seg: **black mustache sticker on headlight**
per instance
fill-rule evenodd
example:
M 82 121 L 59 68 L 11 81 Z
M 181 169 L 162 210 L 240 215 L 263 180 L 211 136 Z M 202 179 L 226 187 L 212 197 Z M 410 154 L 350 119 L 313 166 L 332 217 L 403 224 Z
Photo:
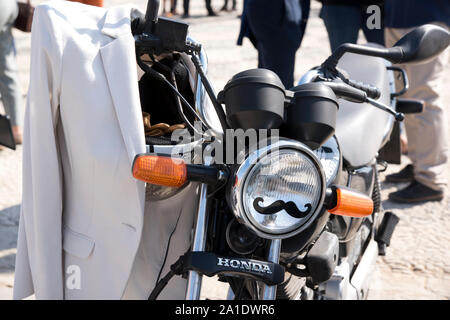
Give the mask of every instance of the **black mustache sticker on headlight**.
M 266 207 L 261 207 L 259 202 L 264 202 L 263 198 L 259 197 L 254 200 L 253 205 L 254 209 L 258 212 L 265 215 L 274 214 L 284 209 L 289 215 L 295 218 L 303 218 L 307 216 L 310 212 L 313 206 L 309 203 L 305 205 L 306 210 L 304 211 L 299 210 L 294 202 L 290 201 L 286 203 L 282 200 L 279 200 Z

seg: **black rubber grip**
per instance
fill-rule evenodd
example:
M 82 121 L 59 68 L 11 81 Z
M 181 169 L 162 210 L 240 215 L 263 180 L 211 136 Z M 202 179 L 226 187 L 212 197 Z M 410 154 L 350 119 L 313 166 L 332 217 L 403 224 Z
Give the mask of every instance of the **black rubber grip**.
M 357 89 L 359 89 L 365 92 L 369 98 L 376 99 L 378 99 L 379 98 L 381 94 L 380 90 L 376 87 L 369 84 L 365 84 L 361 82 L 359 82 L 352 80 L 347 80 L 346 83 Z
M 424 101 L 420 100 L 412 99 L 397 98 L 396 106 L 396 110 L 405 114 L 418 113 L 419 113 L 423 112 L 424 106 Z
M 363 91 L 353 87 L 341 81 L 333 81 L 329 82 L 320 82 L 330 87 L 338 98 L 342 98 L 349 101 L 357 103 L 361 103 L 365 102 L 367 98 L 367 94 Z

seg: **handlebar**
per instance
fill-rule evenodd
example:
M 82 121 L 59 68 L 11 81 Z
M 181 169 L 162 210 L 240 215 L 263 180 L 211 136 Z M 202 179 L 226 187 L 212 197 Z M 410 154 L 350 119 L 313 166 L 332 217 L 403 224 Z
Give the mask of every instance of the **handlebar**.
M 336 68 L 332 70 L 322 69 L 322 71 L 326 78 L 332 80 L 339 79 L 341 80 L 350 86 L 356 89 L 363 91 L 367 94 L 367 97 L 374 99 L 378 99 L 381 95 L 381 91 L 377 87 L 370 84 L 367 84 L 350 79 L 346 73 L 342 69 Z
M 337 97 L 353 102 L 358 103 L 362 103 L 366 102 L 367 98 L 367 93 L 359 89 L 353 87 L 339 80 L 333 81 L 327 81 L 321 82 L 331 88 Z
M 396 121 L 403 121 L 404 117 L 404 113 L 398 112 L 368 96 L 367 91 L 369 90 L 364 90 L 360 89 L 361 87 L 364 89 L 371 89 L 374 94 L 374 89 L 378 90 L 377 88 L 369 85 L 366 85 L 349 80 L 351 82 L 358 84 L 358 89 L 348 83 L 337 79 L 331 81 L 326 81 L 320 82 L 331 88 L 337 97 L 344 99 L 351 102 L 360 103 L 368 103 L 380 109 L 393 115 Z
M 379 98 L 381 94 L 380 90 L 376 87 L 372 85 L 368 84 L 363 84 L 365 83 L 355 81 L 350 79 L 349 78 L 346 82 L 346 83 L 354 88 L 361 90 L 365 92 L 369 98 L 376 99 L 378 99 Z

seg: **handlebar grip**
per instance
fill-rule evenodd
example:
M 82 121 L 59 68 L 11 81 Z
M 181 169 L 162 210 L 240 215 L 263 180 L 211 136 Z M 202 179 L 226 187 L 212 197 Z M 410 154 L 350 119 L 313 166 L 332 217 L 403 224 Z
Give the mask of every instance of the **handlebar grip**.
M 370 98 L 374 99 L 378 99 L 379 98 L 381 94 L 380 90 L 376 87 L 369 84 L 365 84 L 361 82 L 359 82 L 352 80 L 348 79 L 346 82 L 351 86 L 355 88 L 363 91 L 366 92 L 367 96 Z
M 331 88 L 337 97 L 345 99 L 345 100 L 357 103 L 362 103 L 366 101 L 367 97 L 367 95 L 365 91 L 355 88 L 341 81 L 332 81 L 328 82 L 320 82 Z

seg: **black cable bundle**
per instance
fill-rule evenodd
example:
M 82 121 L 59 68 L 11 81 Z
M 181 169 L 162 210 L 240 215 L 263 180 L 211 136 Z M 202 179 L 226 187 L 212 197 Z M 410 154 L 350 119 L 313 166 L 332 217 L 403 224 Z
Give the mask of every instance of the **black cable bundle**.
M 170 269 L 172 269 L 160 280 L 159 280 L 155 287 L 152 291 L 148 298 L 148 300 L 156 300 L 159 295 L 166 286 L 173 276 L 177 275 L 181 275 L 186 272 L 185 267 L 185 259 L 186 255 L 181 255 L 175 263 L 171 265 Z
M 163 75 L 166 80 L 176 87 L 181 95 L 188 101 L 190 105 L 194 105 L 194 95 L 189 82 L 189 74 L 187 69 L 182 62 L 179 54 L 171 54 L 149 68 L 156 72 L 146 72 L 139 81 L 139 91 L 141 100 L 142 110 L 150 114 L 152 124 L 161 123 L 175 124 L 184 123 L 185 121 L 178 111 L 178 98 L 160 75 Z M 191 124 L 195 117 L 189 112 L 185 114 Z M 175 78 L 175 82 L 172 78 L 173 74 Z

